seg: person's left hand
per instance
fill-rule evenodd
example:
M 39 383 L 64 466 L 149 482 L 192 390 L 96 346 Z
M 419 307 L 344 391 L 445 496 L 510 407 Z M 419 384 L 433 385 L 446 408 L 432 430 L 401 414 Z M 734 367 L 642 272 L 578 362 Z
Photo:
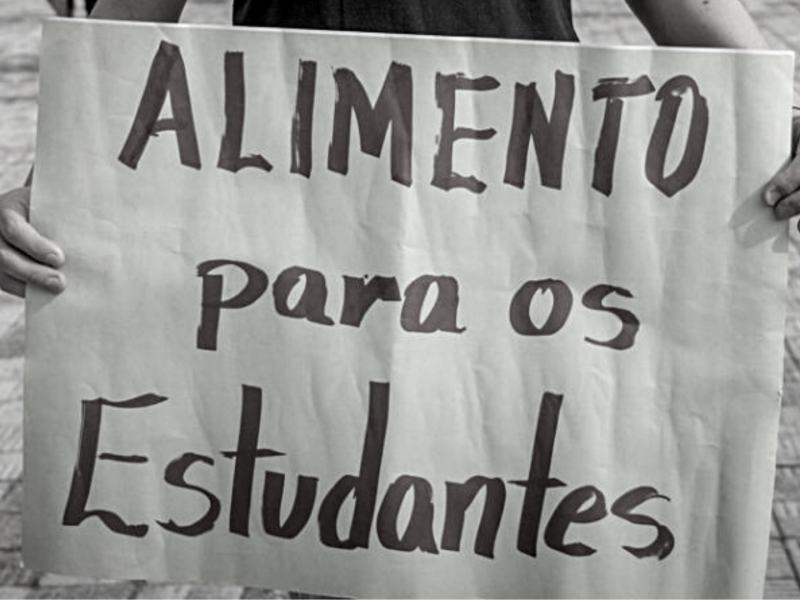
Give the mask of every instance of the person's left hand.
M 763 198 L 766 203 L 773 208 L 775 216 L 780 219 L 787 219 L 800 213 L 800 109 L 794 108 L 792 140 L 792 161 L 777 173 L 768 183 L 764 191 Z

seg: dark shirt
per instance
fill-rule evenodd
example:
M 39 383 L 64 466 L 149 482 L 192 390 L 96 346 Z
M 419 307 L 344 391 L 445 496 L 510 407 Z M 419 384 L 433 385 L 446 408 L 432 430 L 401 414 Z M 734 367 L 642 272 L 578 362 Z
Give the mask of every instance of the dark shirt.
M 235 0 L 234 5 L 234 25 L 395 33 L 569 41 L 578 41 L 572 23 L 571 0 Z

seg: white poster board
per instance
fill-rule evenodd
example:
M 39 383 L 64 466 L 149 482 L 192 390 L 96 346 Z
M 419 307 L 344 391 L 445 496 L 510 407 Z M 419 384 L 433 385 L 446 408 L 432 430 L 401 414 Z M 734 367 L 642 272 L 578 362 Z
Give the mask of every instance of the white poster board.
M 54 21 L 46 23 L 32 221 L 66 250 L 68 290 L 58 297 L 29 294 L 26 379 L 24 557 L 30 568 L 98 577 L 220 581 L 354 596 L 590 596 L 663 597 L 760 595 L 765 569 L 778 420 L 785 295 L 786 230 L 757 199 L 760 188 L 787 158 L 792 64 L 790 53 L 600 48 L 568 44 Z

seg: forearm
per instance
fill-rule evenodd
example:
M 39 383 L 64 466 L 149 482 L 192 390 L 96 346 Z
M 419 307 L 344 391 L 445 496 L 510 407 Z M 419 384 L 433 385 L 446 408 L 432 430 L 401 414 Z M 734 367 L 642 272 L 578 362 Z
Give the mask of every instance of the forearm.
M 660 45 L 729 48 L 767 49 L 768 45 L 759 29 L 739 0 L 626 0 L 629 6 L 649 32 L 654 41 Z
M 91 14 L 92 18 L 111 20 L 149 21 L 156 22 L 177 22 L 186 3 L 186 0 L 99 0 Z

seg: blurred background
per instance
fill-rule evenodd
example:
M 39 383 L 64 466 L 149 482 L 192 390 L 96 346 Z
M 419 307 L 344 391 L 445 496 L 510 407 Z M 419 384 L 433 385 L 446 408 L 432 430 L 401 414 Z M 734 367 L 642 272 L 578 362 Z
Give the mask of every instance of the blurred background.
M 0 291 L 0 598 L 288 598 L 287 592 L 223 585 L 202 585 L 187 583 L 153 584 L 141 581 L 95 581 L 33 572 L 20 567 L 21 509 L 24 497 L 22 462 L 22 373 L 25 338 L 23 302 Z M 67 11 L 69 0 L 0 0 L 0 192 L 19 186 L 24 181 L 34 157 L 38 83 L 38 52 L 41 19 Z M 764 593 L 766 598 L 800 598 L 800 262 L 797 251 L 800 239 L 795 226 L 790 253 L 790 300 L 787 324 L 785 395 L 781 419 L 769 561 Z M 649 37 L 622 0 L 572 0 L 577 31 L 583 42 L 602 44 L 652 45 Z M 774 48 L 800 51 L 800 0 L 743 0 Z M 192 23 L 229 24 L 232 3 L 228 0 L 189 0 L 183 21 Z M 85 15 L 84 0 L 74 0 L 74 17 Z M 796 65 L 795 89 L 800 93 L 800 65 Z

